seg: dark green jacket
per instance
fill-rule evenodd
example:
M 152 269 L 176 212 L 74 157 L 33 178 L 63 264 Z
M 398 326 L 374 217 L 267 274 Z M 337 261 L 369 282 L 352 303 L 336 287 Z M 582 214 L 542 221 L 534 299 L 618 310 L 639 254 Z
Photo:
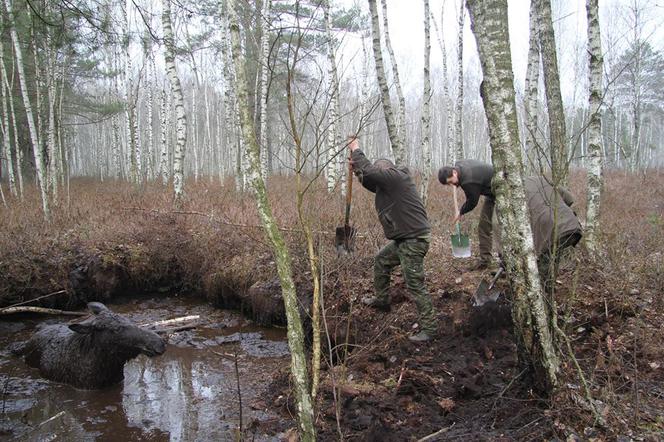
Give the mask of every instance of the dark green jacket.
M 551 248 L 554 228 L 554 207 L 557 207 L 555 215 L 558 230 L 556 235 L 559 239 L 569 234 L 582 232 L 582 228 L 576 215 L 570 207 L 574 202 L 573 197 L 567 189 L 561 187 L 557 189 L 558 196 L 554 192 L 554 188 L 545 178 L 537 176 L 526 178 L 524 182 L 535 250 L 538 257 Z
M 430 233 L 430 226 L 424 206 L 415 185 L 407 169 L 394 167 L 383 169 L 375 166 L 369 161 L 361 150 L 357 149 L 351 154 L 354 172 L 363 186 L 368 190 L 375 193 L 375 207 L 386 237 L 391 240 L 410 239 L 418 238 Z
M 459 185 L 463 190 L 467 199 L 460 210 L 460 214 L 462 215 L 471 211 L 475 208 L 479 200 L 480 194 L 490 198 L 494 198 L 492 191 L 491 183 L 493 175 L 493 166 L 476 160 L 469 159 L 465 160 L 460 160 L 455 163 L 454 167 L 459 170 Z

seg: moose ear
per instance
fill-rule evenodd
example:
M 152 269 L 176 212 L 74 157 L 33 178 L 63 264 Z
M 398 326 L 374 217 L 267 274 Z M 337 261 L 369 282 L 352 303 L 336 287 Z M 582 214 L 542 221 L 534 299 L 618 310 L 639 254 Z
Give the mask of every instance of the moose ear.
M 108 311 L 108 308 L 103 304 L 99 302 L 91 302 L 87 304 L 88 309 L 94 314 L 96 315 L 103 311 Z
M 92 333 L 94 327 L 90 324 L 80 323 L 73 323 L 68 326 L 71 330 L 77 333 L 82 334 L 88 334 Z

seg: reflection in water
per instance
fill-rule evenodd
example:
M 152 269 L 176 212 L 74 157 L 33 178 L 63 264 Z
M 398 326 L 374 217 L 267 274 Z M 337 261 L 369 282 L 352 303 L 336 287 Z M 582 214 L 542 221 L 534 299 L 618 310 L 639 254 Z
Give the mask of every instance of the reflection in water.
M 248 406 L 260 398 L 274 368 L 284 363 L 284 333 L 271 330 L 270 340 L 264 340 L 266 330 L 223 326 L 243 322 L 238 316 L 177 298 L 165 300 L 151 300 L 149 309 L 140 304 L 109 307 L 137 321 L 146 322 L 176 316 L 167 309 L 199 313 L 210 322 L 192 331 L 175 335 L 165 354 L 156 358 L 139 357 L 125 364 L 125 382 L 104 390 L 91 391 L 81 390 L 41 379 L 38 372 L 12 356 L 5 350 L 9 343 L 29 338 L 36 321 L 32 321 L 24 331 L 14 325 L 10 333 L 0 333 L 0 389 L 4 385 L 0 406 L 0 441 L 6 436 L 13 436 L 23 440 L 137 441 L 141 440 L 180 441 L 234 440 L 239 423 L 239 405 L 233 359 L 221 356 L 237 351 L 243 400 L 243 427 L 255 420 L 277 420 L 277 416 Z M 269 440 L 275 438 L 257 434 L 255 440 Z M 149 317 L 149 311 L 159 311 L 159 317 Z M 9 328 L 0 321 L 0 332 Z M 253 355 L 272 356 L 258 358 Z M 43 425 L 38 425 L 57 416 Z

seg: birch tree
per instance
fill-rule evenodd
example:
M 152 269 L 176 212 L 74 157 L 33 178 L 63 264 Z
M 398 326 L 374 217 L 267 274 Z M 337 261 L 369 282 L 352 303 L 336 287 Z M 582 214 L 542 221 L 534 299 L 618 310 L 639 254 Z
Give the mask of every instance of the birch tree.
M 326 157 L 327 162 L 325 172 L 328 192 L 333 192 L 337 181 L 337 162 L 335 161 L 337 133 L 337 115 L 339 84 L 334 48 L 334 41 L 331 29 L 330 18 L 330 0 L 326 0 L 323 5 L 324 17 L 324 23 L 327 43 L 326 47 L 328 66 L 328 72 L 329 84 L 328 88 L 330 96 L 329 100 Z
M 557 385 L 558 358 L 555 349 L 551 313 L 545 302 L 540 285 L 523 183 L 523 166 L 521 154 L 515 101 L 507 15 L 507 0 L 468 0 L 467 4 L 469 11 L 472 29 L 476 39 L 484 78 L 481 88 L 481 93 L 488 123 L 493 163 L 495 172 L 493 180 L 499 217 L 503 230 L 503 254 L 513 291 L 512 313 L 515 324 L 515 334 L 520 361 L 533 370 L 536 379 L 544 389 L 550 390 Z
M 316 439 L 313 410 L 308 383 L 308 374 L 304 342 L 304 333 L 299 312 L 297 296 L 292 274 L 291 259 L 286 245 L 272 213 L 265 185 L 260 173 L 260 154 L 253 121 L 249 107 L 248 86 L 245 63 L 241 50 L 240 33 L 234 0 L 229 0 L 231 49 L 235 70 L 235 82 L 242 134 L 247 149 L 248 163 L 247 174 L 256 199 L 257 207 L 261 222 L 270 241 L 271 246 L 281 285 L 287 320 L 288 340 L 291 353 L 291 373 L 293 378 L 298 408 L 299 431 L 301 440 L 308 442 Z
M 392 46 L 389 31 L 389 24 L 387 6 L 387 0 L 381 0 L 383 19 L 383 28 L 385 44 L 390 61 L 394 84 L 397 97 L 397 128 L 404 151 L 403 156 L 403 163 L 406 164 L 408 157 L 408 153 L 405 146 L 406 138 L 406 104 L 405 99 L 401 85 L 397 61 Z
M 463 30 L 465 19 L 465 4 L 464 0 L 461 0 L 458 21 L 457 70 L 457 77 L 458 85 L 455 118 L 456 118 L 455 131 L 455 152 L 454 159 L 459 160 L 464 158 L 463 131 L 463 112 L 464 90 L 463 48 Z
M 268 174 L 268 161 L 269 157 L 268 144 L 268 102 L 269 98 L 268 91 L 269 67 L 270 29 L 271 24 L 270 22 L 271 0 L 263 0 L 262 20 L 263 26 L 263 31 L 261 37 L 260 86 L 259 97 L 259 105 L 256 112 L 260 111 L 259 118 L 260 126 L 260 156 L 261 172 L 263 180 L 267 182 Z
M 588 124 L 588 154 L 589 158 L 587 176 L 587 210 L 585 230 L 586 244 L 591 251 L 597 252 L 597 235 L 599 227 L 599 219 L 603 178 L 602 180 L 603 161 L 602 130 L 601 115 L 600 111 L 602 99 L 603 87 L 602 81 L 603 65 L 598 7 L 598 0 L 587 0 L 586 5 L 588 28 L 587 26 L 588 40 L 589 72 L 589 102 L 590 120 Z
M 9 109 L 7 104 L 8 98 L 11 93 L 8 87 L 7 76 L 4 59 L 4 44 L 0 38 L 0 98 L 2 101 L 2 115 L 1 124 L 5 163 L 7 170 L 7 176 L 10 194 L 15 197 L 19 196 L 16 183 L 16 176 L 14 172 L 14 160 L 11 146 L 11 142 L 9 120 Z M 0 16 L 0 26 L 3 26 L 1 14 Z
M 4 0 L 10 33 L 14 49 L 14 54 L 21 92 L 26 115 L 33 152 L 39 188 L 42 201 L 42 207 L 45 219 L 50 222 L 50 211 L 49 196 L 47 192 L 46 173 L 46 166 L 45 161 L 38 136 L 38 128 L 34 120 L 33 112 L 27 80 L 24 67 L 22 50 L 16 27 L 14 15 L 12 7 L 12 0 Z
M 430 62 L 431 45 L 430 38 L 430 9 L 428 0 L 424 0 L 424 51 L 423 88 L 422 121 L 422 174 L 420 186 L 420 194 L 425 207 L 428 194 L 429 174 L 431 169 L 431 152 L 430 129 L 430 103 L 431 99 Z
M 182 204 L 184 193 L 184 162 L 187 134 L 187 121 L 184 106 L 184 100 L 182 89 L 175 62 L 175 44 L 171 21 L 171 17 L 170 0 L 162 0 L 163 9 L 162 14 L 162 21 L 164 36 L 164 55 L 167 74 L 170 82 L 171 90 L 175 107 L 176 119 L 176 143 L 174 155 L 173 171 L 174 201 L 176 208 Z
M 549 147 L 550 155 L 552 178 L 555 186 L 566 185 L 568 172 L 567 155 L 567 141 L 565 117 L 560 86 L 560 81 L 557 55 L 551 8 L 551 0 L 532 0 L 537 2 L 538 32 L 541 47 L 544 83 L 549 117 L 549 133 L 550 143 Z
M 372 27 L 371 28 L 375 66 L 376 75 L 381 95 L 381 99 L 383 111 L 391 146 L 392 153 L 397 165 L 403 165 L 406 157 L 405 148 L 403 141 L 399 132 L 392 105 L 391 99 L 384 68 L 380 38 L 380 26 L 376 0 L 368 0 L 370 10 Z
M 538 32 L 537 19 L 536 0 L 532 0 L 530 4 L 529 31 L 529 46 L 526 77 L 525 78 L 525 96 L 524 100 L 525 122 L 525 135 L 526 141 L 525 145 L 526 159 L 529 161 L 528 166 L 532 167 L 534 162 L 540 159 L 534 156 L 539 152 L 537 144 L 538 118 L 538 91 L 540 67 L 540 50 Z

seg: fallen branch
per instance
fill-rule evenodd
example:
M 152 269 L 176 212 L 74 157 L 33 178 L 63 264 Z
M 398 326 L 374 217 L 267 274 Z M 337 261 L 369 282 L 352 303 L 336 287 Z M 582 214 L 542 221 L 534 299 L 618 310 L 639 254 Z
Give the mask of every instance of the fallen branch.
M 55 315 L 78 316 L 85 316 L 89 314 L 88 312 L 81 312 L 67 311 L 56 309 L 38 307 L 30 306 L 23 306 L 19 307 L 8 307 L 0 310 L 0 315 L 6 315 L 18 313 L 31 313 L 50 314 Z
M 169 325 L 190 321 L 194 321 L 200 319 L 200 315 L 188 315 L 190 316 L 185 316 L 166 320 L 162 320 L 150 323 L 141 324 L 140 326 L 143 327 L 152 328 L 160 326 Z
M 64 293 L 67 293 L 67 291 L 63 289 L 58 291 L 41 296 L 25 301 L 13 304 L 4 308 L 0 309 L 0 312 L 8 308 L 17 307 L 15 306 L 20 306 L 52 296 Z
M 447 427 L 444 428 L 436 432 L 422 438 L 417 441 L 418 442 L 427 442 L 431 441 L 436 440 L 437 437 L 440 436 L 450 430 L 455 424 L 454 422 L 451 426 Z
M 195 328 L 200 324 L 197 322 L 191 322 L 193 323 L 182 325 L 183 326 L 171 327 L 163 328 L 159 329 L 155 329 L 154 332 L 158 334 L 167 334 L 182 331 L 191 329 Z

